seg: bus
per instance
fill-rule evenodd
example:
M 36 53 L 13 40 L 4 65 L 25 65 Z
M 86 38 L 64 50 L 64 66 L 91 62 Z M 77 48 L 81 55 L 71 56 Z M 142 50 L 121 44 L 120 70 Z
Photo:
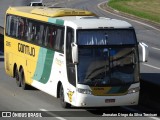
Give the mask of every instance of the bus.
M 6 13 L 4 43 L 5 70 L 8 75 L 15 78 L 17 86 L 27 90 L 30 85 L 57 98 L 59 98 L 61 106 L 65 108 L 73 106 L 80 107 L 96 107 L 113 106 L 136 105 L 138 104 L 140 88 L 140 61 L 144 62 L 147 61 L 148 49 L 146 44 L 138 42 L 136 36 L 135 31 L 132 25 L 125 21 L 101 17 L 89 11 L 79 9 L 63 8 L 35 7 L 9 7 Z M 139 56 L 140 49 L 143 53 Z

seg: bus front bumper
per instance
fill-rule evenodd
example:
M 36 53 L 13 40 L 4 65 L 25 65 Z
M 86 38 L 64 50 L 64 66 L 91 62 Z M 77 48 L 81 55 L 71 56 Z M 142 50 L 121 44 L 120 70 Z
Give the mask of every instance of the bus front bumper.
M 115 106 L 121 106 L 136 105 L 138 104 L 139 96 L 139 92 L 137 92 L 133 93 L 119 96 L 97 96 L 79 93 L 77 93 L 76 101 L 74 106 L 81 107 L 100 107 Z

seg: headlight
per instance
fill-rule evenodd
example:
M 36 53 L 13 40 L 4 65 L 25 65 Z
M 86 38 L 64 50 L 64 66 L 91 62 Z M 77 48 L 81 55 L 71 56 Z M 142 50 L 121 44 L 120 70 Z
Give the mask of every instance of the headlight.
M 128 90 L 128 94 L 139 92 L 140 88 L 141 87 L 135 87 L 137 88 L 132 88 Z
M 77 88 L 77 90 L 79 93 L 86 94 L 90 94 L 91 95 L 92 94 L 91 90 L 85 89 Z

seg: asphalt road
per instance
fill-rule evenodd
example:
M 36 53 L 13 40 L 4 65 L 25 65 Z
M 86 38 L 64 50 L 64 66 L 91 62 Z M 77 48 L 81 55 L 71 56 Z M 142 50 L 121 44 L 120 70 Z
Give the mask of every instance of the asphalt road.
M 20 88 L 16 86 L 16 83 L 14 79 L 7 76 L 4 70 L 3 55 L 0 51 L 0 107 L 0 111 L 44 111 L 45 115 L 50 116 L 54 116 L 54 118 L 47 117 L 47 119 L 64 120 L 79 120 L 83 119 L 92 120 L 99 120 L 114 119 L 118 120 L 120 119 L 124 119 L 124 117 L 101 117 L 103 113 L 105 113 L 108 111 L 116 111 L 120 113 L 123 112 L 146 112 L 147 110 L 151 111 L 155 110 L 146 106 L 128 107 L 124 107 L 116 108 L 118 107 L 110 108 L 96 108 L 96 111 L 92 111 L 87 109 L 81 108 L 72 108 L 67 110 L 60 107 L 59 100 L 45 93 L 38 90 L 33 89 L 24 91 Z M 149 56 L 149 60 L 146 64 L 141 64 L 141 75 L 143 80 L 153 82 L 151 83 L 159 84 L 160 82 L 160 63 L 159 65 L 160 55 L 160 40 L 159 42 L 160 36 L 160 31 L 157 30 L 153 28 L 138 23 L 127 19 L 125 19 L 125 20 L 129 22 L 135 27 L 138 39 L 138 41 L 142 41 L 149 45 L 150 54 Z M 100 10 L 97 6 L 97 4 L 98 4 L 105 1 L 106 0 L 66 0 L 69 2 L 62 3 L 64 2 L 59 0 L 60 4 L 56 4 L 51 0 L 46 0 L 47 3 L 52 4 L 63 7 L 63 6 L 67 7 L 80 8 L 93 11 L 94 12 L 100 16 L 113 18 L 116 19 L 120 19 L 124 20 L 124 18 L 122 18 Z M 141 120 L 142 119 L 148 120 L 152 120 L 156 119 L 159 120 L 159 118 L 155 117 L 140 117 Z M 139 117 L 128 117 L 128 119 L 138 119 Z M 62 111 L 60 112 L 51 112 L 53 111 Z M 64 111 L 72 111 L 70 112 L 64 113 L 66 112 Z M 77 113 L 73 112 L 75 111 L 80 111 Z M 74 116 L 75 117 L 68 117 L 70 116 Z M 24 118 L 27 119 L 32 119 L 30 118 Z M 76 118 L 75 116 L 76 114 L 77 116 Z M 10 118 L 8 119 L 12 119 L 14 118 Z M 154 92 L 157 93 L 157 91 Z M 99 111 L 102 110 L 104 111 Z
M 14 111 L 20 113 L 24 112 L 25 114 L 25 111 L 33 113 L 41 112 L 43 113 L 41 113 L 43 117 L 46 116 L 46 118 L 42 118 L 40 119 L 65 120 L 80 120 L 84 119 L 91 120 L 106 120 L 107 117 L 102 117 L 103 114 L 112 113 L 121 114 L 121 117 L 111 117 L 108 119 L 115 120 L 113 119 L 119 120 L 124 119 L 125 114 L 133 113 L 133 114 L 137 113 L 141 113 L 142 114 L 148 112 L 156 113 L 154 110 L 149 108 L 140 106 L 132 107 L 119 107 L 99 108 L 93 108 L 95 109 L 87 108 L 77 108 L 73 107 L 69 109 L 62 109 L 59 100 L 43 92 L 36 89 L 24 90 L 16 85 L 15 79 L 12 78 L 7 76 L 4 70 L 4 68 L 3 55 L 0 55 L 0 105 L 0 113 L 6 111 L 12 111 L 12 115 L 14 116 L 16 114 L 13 114 Z M 156 119 L 159 120 L 159 118 L 157 117 L 148 117 L 144 120 L 152 120 Z M 143 118 L 145 117 L 127 117 L 128 119 L 135 120 L 138 118 L 145 119 Z M 22 118 L 28 120 L 32 119 L 34 120 L 36 118 Z M 19 118 L 6 118 L 12 120 L 13 119 L 17 120 Z M 0 118 L 0 119 L 4 120 L 5 118 Z

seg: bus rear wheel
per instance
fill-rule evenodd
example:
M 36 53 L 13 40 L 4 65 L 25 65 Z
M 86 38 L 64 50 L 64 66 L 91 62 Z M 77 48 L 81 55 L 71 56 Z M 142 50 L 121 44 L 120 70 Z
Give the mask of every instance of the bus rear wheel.
M 25 76 L 23 68 L 20 70 L 19 77 L 19 78 L 21 85 L 22 89 L 27 90 L 28 88 L 28 86 L 25 81 Z
M 16 67 L 15 73 L 16 83 L 18 87 L 21 87 L 21 82 L 19 78 L 19 72 L 17 68 Z
M 72 106 L 70 104 L 64 101 L 64 90 L 62 85 L 61 85 L 59 93 L 60 101 L 61 106 L 64 108 L 70 108 Z

